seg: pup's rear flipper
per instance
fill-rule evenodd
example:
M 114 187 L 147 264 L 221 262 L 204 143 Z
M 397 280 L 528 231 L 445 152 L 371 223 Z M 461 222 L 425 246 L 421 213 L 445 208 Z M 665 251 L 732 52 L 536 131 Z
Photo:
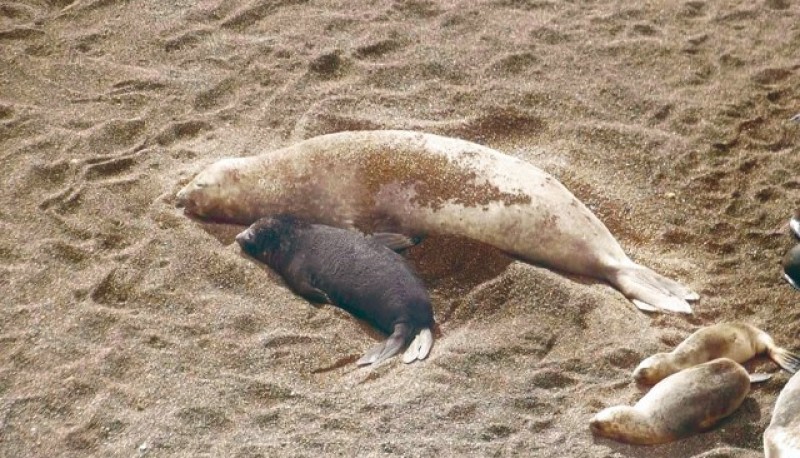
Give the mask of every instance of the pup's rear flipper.
M 407 324 L 399 323 L 394 326 L 394 331 L 386 341 L 376 345 L 369 350 L 355 363 L 360 366 L 374 364 L 381 362 L 399 353 L 403 347 L 409 335 L 411 330 Z
M 772 359 L 785 370 L 791 373 L 796 373 L 800 368 L 800 355 L 791 352 L 783 348 L 775 346 L 771 348 L 768 346 L 768 353 L 771 359 Z
M 403 355 L 402 360 L 406 364 L 425 359 L 429 353 L 433 345 L 434 339 L 430 328 L 423 328 L 417 335 L 411 343 Z
M 699 299 L 699 295 L 688 288 L 645 267 L 634 264 L 618 269 L 613 277 L 608 280 L 640 309 L 646 311 L 664 311 L 691 314 L 692 310 L 688 302 Z

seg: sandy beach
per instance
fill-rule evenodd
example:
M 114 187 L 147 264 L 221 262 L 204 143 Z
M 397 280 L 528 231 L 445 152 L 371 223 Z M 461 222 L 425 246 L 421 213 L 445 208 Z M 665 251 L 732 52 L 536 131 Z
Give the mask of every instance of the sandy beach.
M 784 0 L 735 1 L 361 0 L 212 0 L 190 1 L 32 0 L 0 4 L 0 457 L 528 456 L 533 457 L 758 457 L 776 397 L 789 376 L 765 357 L 746 364 L 747 370 L 774 373 L 772 380 L 755 386 L 739 410 L 709 432 L 666 445 L 640 448 L 591 437 L 588 420 L 606 406 L 635 403 L 645 393 L 632 382 L 631 372 L 647 355 L 671 349 L 699 326 L 740 319 L 768 331 L 780 346 L 800 350 L 800 294 L 780 279 L 780 259 L 794 243 L 784 225 L 800 200 L 800 124 L 788 121 L 800 108 L 800 5 Z M 323 133 L 371 129 L 412 129 L 471 140 L 528 161 L 555 176 L 599 216 L 634 260 L 693 288 L 702 296 L 691 316 L 642 313 L 610 286 L 519 262 L 484 246 L 446 237 L 430 237 L 407 254 L 429 288 L 439 329 L 430 358 L 405 366 L 397 357 L 374 368 L 357 368 L 354 362 L 383 336 L 333 306 L 316 307 L 290 292 L 275 273 L 242 255 L 232 238 L 240 227 L 202 224 L 175 209 L 175 193 L 205 166 L 218 159 L 264 153 Z

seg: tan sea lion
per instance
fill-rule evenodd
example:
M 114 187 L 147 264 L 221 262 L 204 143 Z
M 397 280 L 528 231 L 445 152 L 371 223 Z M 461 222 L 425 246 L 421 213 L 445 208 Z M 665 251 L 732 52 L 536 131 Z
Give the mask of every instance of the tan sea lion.
M 707 430 L 723 418 L 731 414 L 740 406 L 750 389 L 750 380 L 745 369 L 737 363 L 727 358 L 720 358 L 673 374 L 658 383 L 641 399 L 633 406 L 613 406 L 600 412 L 589 422 L 592 434 L 627 443 L 645 445 L 671 442 Z
M 376 364 L 395 355 L 408 346 L 402 360 L 407 363 L 426 358 L 433 344 L 434 318 L 429 296 L 424 286 L 401 256 L 376 239 L 365 237 L 357 232 L 321 225 L 311 224 L 287 215 L 261 218 L 236 237 L 236 241 L 247 254 L 263 262 L 280 274 L 293 291 L 313 302 L 334 304 L 356 316 L 370 322 L 389 335 L 387 340 L 375 346 L 357 361 L 358 365 Z
M 738 322 L 730 322 L 704 327 L 695 332 L 669 353 L 658 353 L 647 358 L 634 370 L 633 377 L 638 383 L 653 385 L 666 377 L 679 371 L 717 358 L 728 358 L 741 364 L 759 354 L 765 353 L 785 370 L 794 373 L 800 368 L 800 356 L 776 345 L 768 334 L 749 324 Z
M 563 271 L 605 280 L 634 302 L 640 309 L 692 313 L 688 301 L 699 297 L 688 288 L 632 261 L 602 222 L 555 178 L 528 163 L 475 143 L 436 135 L 404 131 L 359 131 L 319 136 L 276 151 L 251 157 L 223 159 L 204 169 L 177 196 L 178 205 L 183 206 L 187 214 L 207 220 L 249 225 L 262 216 L 286 213 L 317 223 L 369 232 L 377 229 L 417 236 L 434 233 L 462 236 L 494 246 L 519 259 Z
M 764 434 L 764 452 L 766 458 L 800 458 L 800 375 L 795 374 L 790 379 L 777 398 L 771 421 Z

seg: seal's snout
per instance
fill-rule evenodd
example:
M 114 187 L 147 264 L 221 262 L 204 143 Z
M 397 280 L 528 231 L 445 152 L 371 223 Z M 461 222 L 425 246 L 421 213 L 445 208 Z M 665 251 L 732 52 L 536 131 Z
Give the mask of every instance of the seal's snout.
M 248 229 L 241 232 L 235 237 L 235 241 L 242 247 L 244 247 L 249 244 L 253 242 L 254 235 L 252 230 Z
M 595 416 L 590 420 L 589 424 L 589 428 L 592 433 L 592 434 L 597 435 L 602 435 L 601 434 L 603 430 L 603 422 Z
M 188 194 L 189 194 L 186 187 L 185 187 L 179 191 L 176 195 L 176 207 L 180 208 L 184 208 L 187 206 L 188 198 Z

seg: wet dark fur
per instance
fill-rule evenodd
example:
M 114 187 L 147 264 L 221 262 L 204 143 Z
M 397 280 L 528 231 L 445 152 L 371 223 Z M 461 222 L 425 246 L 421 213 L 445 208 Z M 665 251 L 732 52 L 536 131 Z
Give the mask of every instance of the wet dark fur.
M 358 233 L 322 225 L 310 224 L 290 216 L 279 216 L 259 220 L 250 227 L 254 236 L 246 241 L 239 241 L 242 248 L 249 255 L 264 262 L 281 275 L 292 290 L 313 302 L 324 302 L 326 298 L 312 290 L 317 289 L 326 295 L 332 303 L 360 318 L 367 320 L 389 335 L 397 323 L 407 323 L 410 329 L 407 339 L 415 334 L 412 330 L 433 327 L 434 319 L 429 297 L 424 286 L 407 264 L 404 258 L 385 246 Z

